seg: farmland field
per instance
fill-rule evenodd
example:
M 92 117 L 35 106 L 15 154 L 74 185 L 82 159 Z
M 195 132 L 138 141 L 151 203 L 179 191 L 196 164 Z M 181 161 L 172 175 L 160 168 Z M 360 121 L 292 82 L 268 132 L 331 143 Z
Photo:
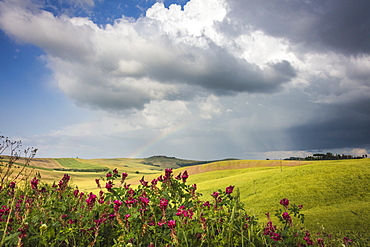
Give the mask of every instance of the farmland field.
M 165 157 L 160 159 L 156 158 L 155 162 L 144 159 L 93 159 L 89 160 L 68 158 L 69 159 L 34 159 L 30 165 L 33 173 L 40 172 L 43 182 L 58 182 L 65 172 L 54 170 L 58 168 L 91 169 L 107 168 L 111 170 L 117 168 L 119 172 L 127 172 L 129 176 L 127 182 L 136 185 L 143 175 L 148 181 L 159 176 L 163 171 L 165 167 L 174 167 L 174 175 L 187 170 L 190 176 L 188 180 L 188 184 L 197 184 L 198 189 L 203 195 L 203 199 L 208 200 L 212 199 L 210 195 L 215 191 L 233 185 L 240 191 L 241 199 L 248 213 L 258 215 L 261 220 L 265 220 L 265 213 L 270 211 L 273 216 L 274 211 L 278 206 L 280 198 L 288 198 L 292 203 L 304 205 L 302 212 L 306 215 L 305 225 L 313 231 L 345 235 L 359 236 L 365 239 L 370 229 L 369 223 L 370 219 L 370 159 L 361 159 L 326 161 L 295 161 L 253 160 L 228 160 L 182 167 L 186 162 L 182 161 L 178 164 L 173 159 L 169 160 Z M 104 177 L 107 172 L 68 172 L 72 179 L 73 184 L 81 189 L 89 191 L 96 191 L 95 178 Z M 162 166 L 161 162 L 168 162 Z

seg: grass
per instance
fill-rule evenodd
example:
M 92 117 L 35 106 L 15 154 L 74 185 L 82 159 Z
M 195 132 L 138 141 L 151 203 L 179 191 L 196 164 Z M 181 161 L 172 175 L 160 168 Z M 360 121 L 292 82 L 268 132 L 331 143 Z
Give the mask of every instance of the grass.
M 282 198 L 288 198 L 294 203 L 304 205 L 304 212 L 307 216 L 306 225 L 311 229 L 322 232 L 322 225 L 325 231 L 339 233 L 349 233 L 354 230 L 359 234 L 364 236 L 370 229 L 368 222 L 370 221 L 370 193 L 369 189 L 370 179 L 370 159 L 362 160 L 332 161 L 317 161 L 306 165 L 290 167 L 284 165 L 282 171 L 277 167 L 250 168 L 237 170 L 219 170 L 190 176 L 189 183 L 197 183 L 198 187 L 207 199 L 211 199 L 210 194 L 214 191 L 216 186 L 221 189 L 233 184 L 240 189 L 241 198 L 247 210 L 264 218 L 264 213 L 271 212 Z
M 358 237 L 365 238 L 370 230 L 369 224 L 370 220 L 370 159 L 361 159 L 359 160 L 308 161 L 272 161 L 262 160 L 258 161 L 248 160 L 228 160 L 193 166 L 184 167 L 174 170 L 175 175 L 186 170 L 191 174 L 187 182 L 191 184 L 196 183 L 199 191 L 204 195 L 204 199 L 211 200 L 211 194 L 218 189 L 223 189 L 230 185 L 234 185 L 240 190 L 242 202 L 249 213 L 256 214 L 263 220 L 265 212 L 272 212 L 277 207 L 280 199 L 287 198 L 293 203 L 304 205 L 303 212 L 306 216 L 306 226 L 313 231 L 325 231 L 343 236 L 348 234 L 354 238 Z M 159 176 L 164 168 L 157 165 L 153 166 L 148 164 L 148 160 L 142 159 L 93 159 L 89 160 L 69 158 L 65 159 L 35 159 L 31 164 L 34 168 L 34 172 L 39 172 L 44 182 L 59 181 L 65 172 L 50 169 L 56 167 L 87 169 L 107 168 L 112 169 L 117 168 L 119 172 L 125 172 L 129 174 L 128 183 L 137 184 L 142 175 L 148 181 Z M 68 172 L 72 179 L 73 184 L 77 185 L 79 189 L 96 192 L 95 178 L 105 176 L 105 172 Z
M 103 169 L 108 167 L 106 167 L 101 165 L 88 163 L 82 160 L 83 159 L 67 158 L 58 158 L 60 159 L 55 159 L 63 168 L 67 168 L 82 169 Z

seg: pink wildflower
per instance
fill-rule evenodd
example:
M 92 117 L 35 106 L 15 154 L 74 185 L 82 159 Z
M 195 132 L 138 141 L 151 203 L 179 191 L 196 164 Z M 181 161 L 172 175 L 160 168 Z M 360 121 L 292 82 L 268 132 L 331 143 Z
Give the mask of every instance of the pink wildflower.
M 157 185 L 158 181 L 158 179 L 153 179 L 151 182 L 153 188 L 155 185 Z
M 150 202 L 148 198 L 144 197 L 139 197 L 140 200 L 142 205 L 145 207 L 150 204 L 148 203 Z
M 290 216 L 288 212 L 284 212 L 282 215 L 282 217 L 286 222 L 287 223 L 291 224 L 292 222 L 291 216 Z
M 213 192 L 212 195 L 213 197 L 217 198 L 219 196 L 219 192 Z
M 144 176 L 143 175 L 142 179 L 139 180 L 141 184 L 145 187 L 149 186 L 148 185 L 148 182 L 144 180 Z
M 90 193 L 88 199 L 87 197 L 86 202 L 90 208 L 91 207 L 94 205 L 94 204 L 96 200 L 97 196 L 92 193 Z
M 280 204 L 287 208 L 288 208 L 289 204 L 289 200 L 286 198 L 280 200 Z
M 320 247 L 324 247 L 325 246 L 324 239 L 320 238 L 317 239 L 317 243 Z
M 16 185 L 16 182 L 12 182 L 9 184 L 9 188 L 10 188 L 14 189 Z
M 233 192 L 234 186 L 230 186 L 226 188 L 226 194 L 231 194 Z
M 101 188 L 100 181 L 99 179 L 95 179 L 95 181 L 97 185 L 98 188 Z
M 189 176 L 187 171 L 185 170 L 181 177 L 183 182 L 184 184 Z
M 347 238 L 349 237 L 344 237 L 343 240 L 345 246 L 346 246 L 351 242 L 354 240 Z
M 160 207 L 162 210 L 166 210 L 166 209 L 168 205 L 168 200 L 164 198 L 161 198 L 160 201 Z
M 180 180 L 181 178 L 181 173 L 179 173 L 175 178 L 176 180 Z
M 121 176 L 122 176 L 121 183 L 123 183 L 127 177 L 129 175 L 126 173 L 122 173 Z
M 31 188 L 35 190 L 37 190 L 37 187 L 39 182 L 38 178 L 37 180 L 35 176 L 30 182 L 31 184 Z
M 174 220 L 169 220 L 167 223 L 167 224 L 170 229 L 174 229 L 176 226 L 176 221 Z
M 113 182 L 112 181 L 108 181 L 108 184 L 107 182 L 105 187 L 109 192 L 111 190 L 113 186 Z

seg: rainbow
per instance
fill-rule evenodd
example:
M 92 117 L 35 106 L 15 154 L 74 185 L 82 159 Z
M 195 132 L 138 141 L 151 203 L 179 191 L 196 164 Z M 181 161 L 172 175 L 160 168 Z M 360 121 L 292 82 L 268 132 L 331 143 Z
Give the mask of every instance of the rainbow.
M 192 118 L 186 121 L 185 121 L 178 125 L 172 127 L 164 131 L 160 134 L 158 135 L 154 138 L 148 141 L 143 145 L 138 148 L 130 154 L 127 156 L 130 158 L 140 158 L 141 154 L 143 153 L 151 147 L 154 146 L 159 143 L 165 139 L 169 136 L 184 129 L 195 121 L 195 120 L 196 119 Z

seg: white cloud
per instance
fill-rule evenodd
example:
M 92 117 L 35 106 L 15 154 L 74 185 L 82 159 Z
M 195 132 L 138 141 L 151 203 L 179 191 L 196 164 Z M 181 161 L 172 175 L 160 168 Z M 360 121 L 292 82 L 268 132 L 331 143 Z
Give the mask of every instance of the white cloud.
M 354 149 L 351 151 L 351 153 L 352 155 L 356 157 L 362 157 L 364 155 L 368 155 L 368 153 L 366 149 L 358 148 Z
M 168 10 L 163 4 L 157 3 L 147 10 L 147 16 L 134 20 L 127 18 L 117 19 L 113 25 L 99 26 L 86 18 L 62 16 L 55 16 L 51 13 L 43 10 L 31 11 L 27 8 L 7 1 L 1 3 L 0 27 L 8 34 L 20 41 L 37 45 L 46 52 L 45 60 L 53 72 L 60 88 L 79 104 L 107 110 L 117 111 L 134 108 L 139 109 L 152 100 L 181 100 L 199 96 L 208 91 L 218 95 L 233 94 L 240 92 L 273 92 L 296 75 L 286 56 L 259 56 L 259 63 L 252 63 L 240 56 L 234 56 L 233 51 L 237 47 L 244 46 L 248 49 L 255 49 L 244 42 L 239 44 L 219 32 L 218 25 L 225 17 L 227 9 L 224 1 L 211 1 L 213 4 L 197 0 L 192 0 L 185 5 L 183 11 L 178 5 L 171 5 Z
M 8 35 L 21 43 L 31 43 L 45 51 L 44 60 L 53 73 L 55 82 L 63 92 L 79 106 L 101 110 L 95 119 L 61 128 L 51 133 L 48 138 L 74 137 L 82 136 L 91 141 L 96 132 L 113 139 L 120 135 L 130 139 L 134 134 L 143 137 L 166 133 L 187 121 L 198 121 L 198 125 L 184 130 L 182 138 L 170 139 L 171 144 L 176 143 L 180 146 L 189 146 L 195 139 L 198 143 L 192 150 L 208 145 L 211 154 L 214 143 L 227 143 L 225 151 L 242 153 L 286 150 L 309 147 L 316 140 L 297 137 L 321 133 L 323 145 L 344 147 L 346 142 L 361 139 L 360 148 L 366 141 L 368 135 L 358 138 L 369 120 L 370 86 L 370 58 L 367 52 L 366 39 L 356 38 L 358 46 L 339 41 L 337 45 L 330 41 L 320 25 L 328 21 L 327 17 L 314 12 L 316 2 L 277 2 L 218 0 L 191 0 L 182 8 L 175 4 L 167 8 L 159 1 L 146 11 L 146 16 L 136 19 L 124 16 L 107 25 L 100 25 L 87 18 L 75 17 L 70 13 L 51 13 L 26 0 L 6 0 L 0 2 L 0 28 Z M 337 22 L 328 22 L 329 31 L 336 37 L 344 37 L 340 32 L 341 18 L 336 18 Z M 95 3 L 91 0 L 81 0 L 75 3 L 77 7 L 91 8 Z M 339 6 L 332 9 L 323 9 L 323 13 L 338 14 L 347 12 Z M 336 134 L 346 132 L 348 126 L 358 130 L 358 135 L 349 134 L 343 135 Z M 344 30 L 351 30 L 349 22 Z M 286 155 L 296 155 L 295 151 Z
M 199 104 L 199 109 L 200 111 L 199 116 L 202 118 L 206 119 L 210 119 L 214 116 L 220 115 L 222 113 L 221 106 L 217 97 L 213 95 L 210 95 L 210 96 L 206 98 L 206 100 L 200 103 Z

